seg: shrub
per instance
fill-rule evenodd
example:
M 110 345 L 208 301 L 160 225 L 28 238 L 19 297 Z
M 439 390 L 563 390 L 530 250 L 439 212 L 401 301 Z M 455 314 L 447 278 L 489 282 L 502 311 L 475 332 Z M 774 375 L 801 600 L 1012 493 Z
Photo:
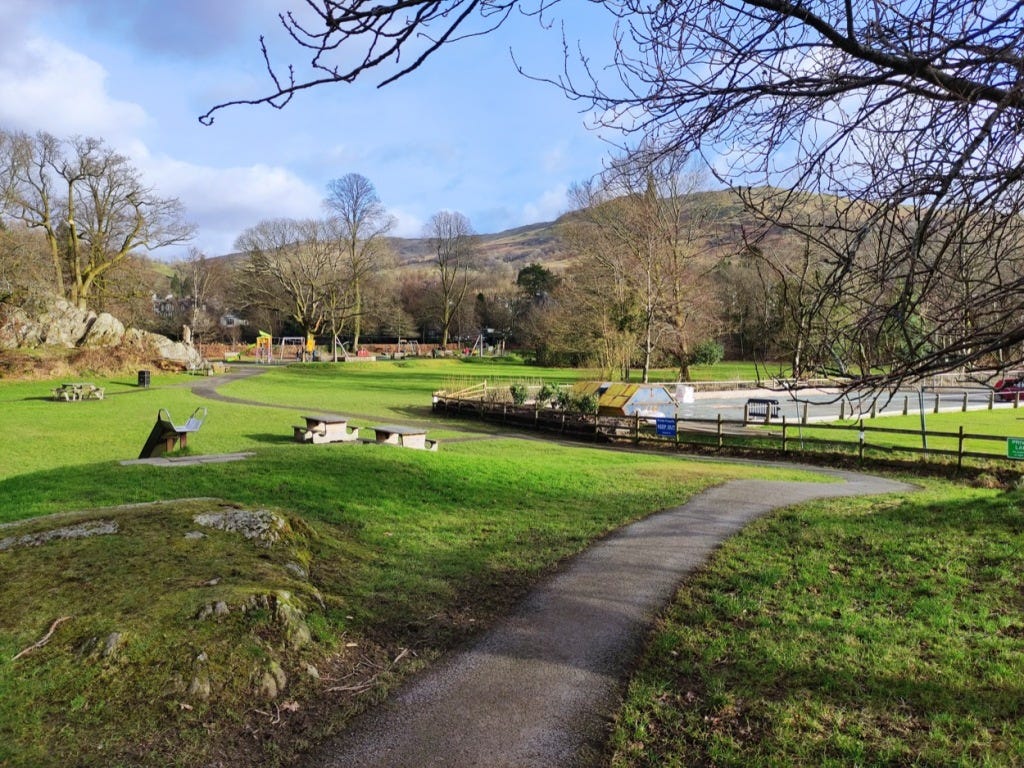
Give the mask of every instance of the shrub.
M 567 389 L 562 389 L 557 391 L 554 398 L 554 404 L 557 408 L 568 411 L 571 410 L 571 407 L 573 396 L 571 391 Z
M 527 400 L 528 390 L 526 386 L 522 384 L 514 383 L 509 386 L 509 390 L 512 400 L 515 405 L 522 405 Z
M 555 402 L 556 406 L 567 412 L 583 414 L 592 414 L 597 412 L 598 408 L 598 398 L 592 394 L 575 395 L 570 389 L 565 389 L 558 392 Z
M 538 405 L 543 405 L 555 399 L 558 395 L 558 388 L 553 385 L 545 383 L 540 388 L 536 397 L 536 401 Z
M 702 342 L 695 347 L 692 356 L 692 364 L 712 366 L 722 361 L 724 357 L 724 347 L 721 343 L 710 340 Z

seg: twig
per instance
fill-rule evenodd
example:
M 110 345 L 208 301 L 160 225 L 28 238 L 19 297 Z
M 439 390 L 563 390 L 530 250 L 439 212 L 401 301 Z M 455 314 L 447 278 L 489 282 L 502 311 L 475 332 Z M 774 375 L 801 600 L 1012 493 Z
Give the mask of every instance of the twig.
M 35 643 L 25 648 L 13 657 L 14 661 L 34 650 L 44 646 L 50 639 L 59 625 L 73 617 L 69 616 L 64 616 L 55 620 L 51 625 L 44 637 Z
M 410 653 L 409 649 L 404 649 L 387 665 L 372 664 L 367 661 L 368 665 L 380 670 L 368 678 L 361 682 L 353 685 L 343 686 L 334 686 L 327 689 L 328 692 L 347 692 L 362 693 L 371 688 L 382 674 L 389 671 L 395 667 L 404 657 Z M 353 675 L 348 675 L 341 679 L 347 679 Z

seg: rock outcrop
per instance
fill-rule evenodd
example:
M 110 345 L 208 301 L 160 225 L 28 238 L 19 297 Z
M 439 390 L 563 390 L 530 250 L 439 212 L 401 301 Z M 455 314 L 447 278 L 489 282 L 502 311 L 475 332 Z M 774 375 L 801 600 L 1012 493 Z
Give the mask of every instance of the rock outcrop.
M 59 346 L 67 348 L 100 348 L 124 345 L 136 347 L 183 368 L 198 368 L 203 364 L 202 356 L 191 343 L 176 342 L 162 335 L 136 329 L 127 329 L 118 319 L 107 313 L 97 313 L 81 309 L 65 300 L 57 300 L 46 310 L 34 318 L 20 308 L 0 307 L 0 351 L 43 346 Z

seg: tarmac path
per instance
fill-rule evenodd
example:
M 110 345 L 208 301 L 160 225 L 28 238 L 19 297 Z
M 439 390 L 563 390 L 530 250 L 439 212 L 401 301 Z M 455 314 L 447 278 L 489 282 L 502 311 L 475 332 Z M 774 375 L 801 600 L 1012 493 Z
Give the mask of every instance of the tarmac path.
M 502 621 L 465 651 L 454 654 L 399 689 L 386 703 L 356 719 L 339 737 L 325 744 L 303 764 L 316 768 L 343 767 L 548 768 L 600 765 L 607 724 L 619 705 L 622 687 L 657 614 L 667 606 L 683 579 L 704 564 L 717 545 L 755 518 L 773 509 L 823 498 L 912 491 L 912 486 L 878 477 L 848 472 L 807 468 L 830 475 L 841 482 L 826 483 L 738 480 L 706 491 L 685 504 L 627 526 L 573 559 L 566 568 L 532 593 L 514 614 Z
M 622 528 L 570 561 L 564 569 L 532 592 L 512 615 L 500 622 L 464 651 L 454 653 L 401 687 L 387 702 L 355 719 L 342 734 L 322 745 L 303 764 L 312 768 L 587 768 L 601 763 L 608 722 L 619 706 L 621 692 L 657 614 L 665 608 L 686 576 L 702 566 L 719 544 L 757 517 L 774 509 L 819 499 L 913 491 L 913 486 L 875 476 L 803 466 L 837 481 L 828 483 L 736 480 L 705 491 L 684 504 Z M 265 407 L 289 407 L 224 396 L 216 390 L 225 383 L 264 372 L 265 368 L 254 366 L 192 384 L 195 394 L 209 399 Z

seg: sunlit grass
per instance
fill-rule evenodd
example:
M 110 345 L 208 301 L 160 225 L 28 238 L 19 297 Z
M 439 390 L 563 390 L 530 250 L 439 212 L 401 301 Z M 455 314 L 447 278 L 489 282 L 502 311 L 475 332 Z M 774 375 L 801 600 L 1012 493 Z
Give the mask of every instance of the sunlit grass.
M 0 522 L 27 521 L 16 528 L 0 528 L 0 538 L 66 523 L 45 515 L 81 510 L 76 519 L 118 518 L 119 534 L 0 552 L 0 764 L 33 767 L 50 760 L 83 766 L 204 764 L 215 748 L 239 757 L 254 744 L 241 736 L 270 704 L 256 693 L 262 675 L 273 661 L 288 669 L 288 695 L 315 707 L 325 688 L 303 672 L 307 664 L 335 666 L 355 675 L 362 654 L 385 659 L 403 647 L 416 650 L 406 667 L 374 679 L 365 697 L 335 701 L 316 726 L 326 733 L 399 679 L 492 620 L 543 574 L 611 530 L 731 477 L 766 474 L 759 467 L 681 461 L 677 458 L 495 437 L 480 425 L 445 422 L 430 415 L 430 394 L 444 378 L 470 367 L 490 377 L 490 368 L 428 361 L 421 365 L 281 367 L 219 389 L 235 402 L 203 399 L 189 389 L 207 380 L 156 374 L 148 390 L 127 381 L 97 381 L 109 394 L 103 401 L 55 402 L 49 399 L 50 383 L 0 384 L 6 427 L 19 438 L 0 445 Z M 276 510 L 299 533 L 284 546 L 266 551 L 221 534 L 187 546 L 188 504 L 163 507 L 155 516 L 119 506 L 204 496 L 232 508 Z M 444 440 L 437 454 L 370 445 L 301 445 L 293 442 L 291 426 L 308 410 L 355 414 L 359 426 L 380 420 L 419 419 Z M 251 451 L 253 458 L 233 463 L 167 467 L 119 464 L 136 457 L 161 407 L 182 422 L 195 407 L 208 407 L 207 421 L 189 442 L 193 454 Z M 297 597 L 315 642 L 292 651 L 273 611 L 240 611 L 251 594 L 277 594 L 282 588 Z M 196 601 L 223 600 L 231 612 L 221 621 L 196 623 Z M 208 700 L 188 693 L 200 653 L 214 683 Z M 36 641 L 59 616 L 70 616 L 45 648 L 15 662 L 14 654 Z M 286 750 L 279 729 L 276 742 L 258 748 L 253 763 L 274 764 Z M 126 638 L 116 657 L 103 656 L 101 645 L 115 632 Z M 304 565 L 307 580 L 283 568 L 290 560 Z M 497 369 L 530 377 L 535 368 Z
M 826 502 L 764 518 L 727 543 L 704 573 L 683 588 L 662 623 L 630 691 L 613 737 L 615 766 L 694 765 L 1019 765 L 1024 749 L 1019 707 L 1024 670 L 1019 585 L 1024 572 L 1024 522 L 1019 495 L 930 483 L 928 492 L 899 501 L 893 499 Z
M 284 548 L 262 551 L 225 536 L 212 537 L 197 558 L 182 546 L 189 519 L 176 510 L 135 520 L 131 509 L 108 513 L 124 521 L 124 534 L 0 552 L 0 764 L 16 768 L 59 762 L 84 766 L 208 764 L 212 749 L 239 765 L 278 764 L 290 760 L 284 724 L 258 749 L 246 728 L 259 729 L 270 706 L 255 694 L 258 673 L 276 660 L 289 671 L 288 700 L 316 710 L 318 735 L 326 734 L 410 672 L 484 627 L 553 567 L 609 531 L 732 477 L 803 477 L 800 472 L 499 437 L 486 424 L 443 420 L 430 413 L 430 393 L 449 379 L 570 380 L 578 373 L 504 364 L 428 360 L 376 365 L 282 367 L 219 389 L 237 402 L 201 399 L 188 388 L 203 380 L 158 374 L 147 391 L 131 381 L 105 381 L 106 400 L 59 404 L 48 399 L 52 383 L 0 383 L 0 408 L 12 439 L 0 444 L 0 520 L 46 528 L 51 513 L 188 497 L 213 497 L 245 509 L 273 509 L 290 520 L 296 534 Z M 1022 526 L 1019 495 L 932 483 L 920 498 L 825 502 L 767 517 L 724 545 L 704 574 L 687 585 L 662 625 L 634 684 L 614 737 L 616 765 L 1016 764 L 1024 749 L 1016 706 L 1024 673 L 1020 643 Z M 356 424 L 413 419 L 443 439 L 437 454 L 366 445 L 298 445 L 290 429 L 309 410 L 350 414 Z M 137 454 L 161 406 L 181 420 L 201 405 L 210 415 L 191 443 L 194 453 L 252 451 L 246 462 L 168 468 L 119 465 Z M 410 664 L 377 677 L 366 695 L 325 700 L 324 687 L 304 673 L 307 663 L 353 673 L 362 654 L 386 662 L 408 648 Z M 247 594 L 285 589 L 298 596 L 314 642 L 290 651 L 272 613 L 234 611 Z M 187 694 L 198 653 L 206 651 L 216 684 L 209 700 Z M 234 609 L 220 622 L 197 625 L 194 608 L 215 595 Z M 14 663 L 13 655 L 39 638 L 59 615 L 72 616 L 45 648 Z M 1015 411 L 964 414 L 972 430 L 998 429 Z M 127 641 L 118 658 L 104 658 L 91 640 L 122 631 Z M 309 567 L 306 580 L 283 568 L 292 559 Z M 928 416 L 929 426 L 958 415 Z M 206 588 L 207 574 L 225 579 Z

